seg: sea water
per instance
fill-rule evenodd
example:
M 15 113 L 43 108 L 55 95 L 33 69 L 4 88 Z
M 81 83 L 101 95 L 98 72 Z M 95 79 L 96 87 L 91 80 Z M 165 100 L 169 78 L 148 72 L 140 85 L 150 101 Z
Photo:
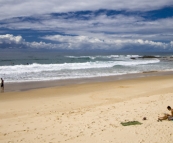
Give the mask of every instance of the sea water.
M 0 78 L 3 78 L 7 82 L 14 82 L 33 81 L 37 81 L 67 79 L 82 78 L 86 78 L 106 76 L 119 75 L 131 73 L 138 73 L 152 71 L 173 71 L 173 60 L 165 60 L 166 59 L 172 57 L 172 55 L 164 55 L 164 60 L 163 59 L 163 55 L 153 55 L 157 58 L 141 58 L 145 55 L 141 54 L 137 55 L 131 54 L 118 54 L 114 53 L 108 54 L 95 54 L 91 53 L 87 54 L 82 53 L 78 54 L 72 53 L 68 54 L 57 52 L 37 52 L 0 52 Z

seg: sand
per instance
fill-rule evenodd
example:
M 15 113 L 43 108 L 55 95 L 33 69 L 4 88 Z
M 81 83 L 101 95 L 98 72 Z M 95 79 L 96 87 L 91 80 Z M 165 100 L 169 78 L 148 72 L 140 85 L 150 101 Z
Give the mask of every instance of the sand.
M 92 143 L 153 143 L 173 143 L 173 134 L 172 129 L 173 125 L 173 121 L 167 121 L 157 122 L 157 118 L 164 113 L 170 113 L 166 108 L 169 105 L 173 107 L 173 75 L 165 75 L 142 77 L 112 81 L 91 82 L 76 84 L 71 84 L 63 86 L 47 87 L 22 91 L 17 91 L 2 93 L 0 95 L 0 143 L 15 143 L 19 142 L 24 143 Z M 142 123 L 141 125 L 123 126 L 120 123 L 126 121 L 138 121 Z M 147 118 L 147 120 L 143 120 L 143 116 Z

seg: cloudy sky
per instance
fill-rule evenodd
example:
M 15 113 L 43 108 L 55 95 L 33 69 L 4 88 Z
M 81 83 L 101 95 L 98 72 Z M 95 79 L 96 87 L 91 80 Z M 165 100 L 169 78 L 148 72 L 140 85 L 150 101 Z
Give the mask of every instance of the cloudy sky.
M 173 0 L 158 0 L 156 1 L 146 0 L 86 0 L 88 1 L 80 0 L 10 0 L 0 0 L 0 49 L 63 49 L 90 50 L 94 49 L 111 50 L 120 50 L 161 51 L 173 51 Z

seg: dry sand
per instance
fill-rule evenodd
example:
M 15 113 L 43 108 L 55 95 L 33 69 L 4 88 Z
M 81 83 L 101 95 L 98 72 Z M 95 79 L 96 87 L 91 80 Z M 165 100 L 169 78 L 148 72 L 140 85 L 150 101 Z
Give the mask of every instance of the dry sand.
M 157 122 L 157 119 L 160 114 L 165 112 L 169 113 L 166 108 L 168 105 L 173 106 L 173 75 L 164 75 L 162 76 L 156 76 L 131 79 L 115 81 L 95 82 L 62 86 L 28 90 L 29 91 L 24 91 L 8 92 L 0 94 L 0 143 L 15 143 L 19 142 L 24 143 L 92 143 L 168 143 L 173 143 L 173 121 L 167 121 Z M 141 125 L 123 126 L 122 127 L 121 122 L 130 121 L 135 121 L 134 120 L 142 123 Z M 142 120 L 144 116 L 148 120 Z

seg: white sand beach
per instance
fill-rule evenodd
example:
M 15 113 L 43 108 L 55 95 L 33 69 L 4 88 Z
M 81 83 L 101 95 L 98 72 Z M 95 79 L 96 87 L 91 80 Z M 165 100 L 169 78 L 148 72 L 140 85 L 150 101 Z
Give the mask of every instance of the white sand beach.
M 172 131 L 173 121 L 167 121 L 157 122 L 157 118 L 164 113 L 169 113 L 166 107 L 169 105 L 173 107 L 173 75 L 160 75 L 158 76 L 153 76 L 130 79 L 126 79 L 115 81 L 92 82 L 80 84 L 73 84 L 69 85 L 34 89 L 23 91 L 16 91 L 0 93 L 0 143 L 49 143 L 130 143 L 173 143 L 173 133 Z M 126 121 L 138 121 L 142 123 L 141 125 L 122 126 L 121 123 Z M 147 118 L 147 120 L 143 120 L 143 116 Z

